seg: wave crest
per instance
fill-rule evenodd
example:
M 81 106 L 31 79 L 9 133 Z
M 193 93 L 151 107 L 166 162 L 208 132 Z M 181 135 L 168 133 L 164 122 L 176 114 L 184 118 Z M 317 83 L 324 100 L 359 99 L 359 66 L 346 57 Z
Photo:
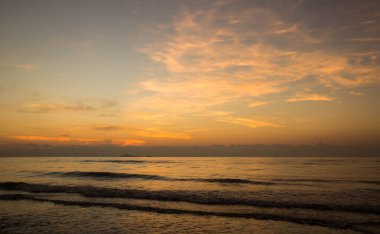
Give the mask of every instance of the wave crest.
M 5 194 L 0 196 L 0 200 L 9 200 L 13 201 L 22 200 L 27 200 L 43 202 L 49 202 L 60 205 L 72 206 L 91 207 L 95 206 L 100 207 L 107 207 L 126 210 L 134 210 L 159 213 L 164 214 L 172 214 L 181 215 L 186 214 L 202 216 L 212 216 L 234 218 L 243 218 L 248 219 L 252 218 L 262 220 L 269 220 L 293 222 L 294 223 L 328 227 L 343 229 L 347 229 L 356 227 L 344 221 L 334 221 L 321 218 L 305 217 L 300 217 L 296 216 L 256 212 L 245 213 L 223 212 L 213 211 L 191 210 L 167 208 L 155 207 L 140 205 L 136 205 L 123 203 L 119 203 L 79 201 L 70 200 L 52 199 L 37 197 L 27 194 Z
M 293 201 L 282 199 L 278 196 L 270 197 L 263 196 L 263 194 L 256 194 L 259 196 L 252 196 L 255 192 L 250 192 L 251 197 L 244 196 L 241 192 L 237 193 L 230 193 L 226 191 L 210 190 L 212 191 L 180 190 L 161 190 L 157 191 L 133 189 L 104 188 L 100 187 L 86 186 L 48 185 L 50 184 L 35 184 L 20 182 L 4 182 L 0 184 L 0 189 L 16 191 L 22 191 L 34 193 L 75 193 L 87 197 L 122 198 L 142 199 L 162 201 L 185 202 L 210 205 L 244 205 L 260 207 L 287 208 L 296 208 L 305 209 L 324 210 L 354 212 L 358 212 L 380 214 L 380 205 L 374 204 L 347 204 L 325 203 L 313 203 L 294 200 Z

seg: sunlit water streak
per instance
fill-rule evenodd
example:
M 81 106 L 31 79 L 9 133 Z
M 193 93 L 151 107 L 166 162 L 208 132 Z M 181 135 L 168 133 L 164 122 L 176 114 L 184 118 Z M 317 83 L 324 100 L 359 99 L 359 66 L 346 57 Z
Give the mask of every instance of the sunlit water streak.
M 122 233 L 155 232 L 180 232 L 249 233 L 253 232 L 268 233 L 278 232 L 305 233 L 377 233 L 380 227 L 380 160 L 376 158 L 292 158 L 288 157 L 236 158 L 178 158 L 133 157 L 123 158 L 0 158 L 0 232 L 21 233 L 49 232 L 53 230 L 57 232 L 118 232 Z

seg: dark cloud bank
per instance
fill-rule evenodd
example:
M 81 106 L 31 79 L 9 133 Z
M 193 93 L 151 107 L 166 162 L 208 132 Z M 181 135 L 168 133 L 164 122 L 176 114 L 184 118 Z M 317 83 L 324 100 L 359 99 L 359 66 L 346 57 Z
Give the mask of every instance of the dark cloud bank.
M 262 156 L 330 156 L 357 156 L 361 157 L 370 156 L 380 156 L 380 146 L 342 146 L 322 144 L 320 143 L 315 145 L 302 145 L 298 146 L 286 145 L 235 145 L 225 146 L 221 145 L 207 146 L 130 146 L 126 147 L 111 145 L 87 146 L 60 146 L 29 144 L 14 144 L 2 145 L 0 148 L 0 156 L 5 157 L 16 156 L 71 156 L 75 157 L 82 156 L 120 156 L 124 155 L 139 156 L 182 156 L 186 157 L 197 156 L 203 157 L 210 156 L 239 157 Z

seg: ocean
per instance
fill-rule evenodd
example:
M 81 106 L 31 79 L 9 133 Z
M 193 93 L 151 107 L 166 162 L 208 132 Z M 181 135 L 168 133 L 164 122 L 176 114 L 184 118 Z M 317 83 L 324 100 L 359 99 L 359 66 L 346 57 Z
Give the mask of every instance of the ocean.
M 37 157 L 13 158 L 0 158 L 0 233 L 380 233 L 380 158 L 310 157 L 111 157 Z

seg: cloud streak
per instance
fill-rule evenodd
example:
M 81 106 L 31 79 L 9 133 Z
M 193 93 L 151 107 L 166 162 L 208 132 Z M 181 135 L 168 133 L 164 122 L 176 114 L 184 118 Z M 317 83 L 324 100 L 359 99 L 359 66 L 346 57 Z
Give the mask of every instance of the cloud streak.
M 14 136 L 13 138 L 18 140 L 31 141 L 45 141 L 62 142 L 67 142 L 72 141 L 72 139 L 68 137 L 56 137 L 38 136 L 29 135 L 27 136 Z
M 263 121 L 259 121 L 254 119 L 238 117 L 226 116 L 228 117 L 222 117 L 218 119 L 218 121 L 235 124 L 242 125 L 250 128 L 267 127 L 273 127 L 277 128 L 280 127 L 284 127 L 282 126 L 284 125 L 271 122 Z
M 135 133 L 140 136 L 144 137 L 153 138 L 161 138 L 172 139 L 187 140 L 191 139 L 191 135 L 186 133 L 171 132 L 169 131 L 160 130 L 151 128 L 149 128 L 145 129 L 137 130 Z
M 4 67 L 20 69 L 29 71 L 36 70 L 39 66 L 35 64 L 27 63 L 0 63 L 0 67 Z
M 118 104 L 114 101 L 106 100 L 96 103 L 87 103 L 79 100 L 66 104 L 56 104 L 36 103 L 24 104 L 20 110 L 21 112 L 36 113 L 44 113 L 65 112 L 72 112 L 95 111 L 107 109 L 117 106 L 116 105 Z
M 288 102 L 294 102 L 311 101 L 331 101 L 336 100 L 333 98 L 325 95 L 317 94 L 312 94 L 300 93 L 298 94 L 297 94 L 293 97 L 286 100 Z
M 92 129 L 99 131 L 121 131 L 126 132 L 129 134 L 146 138 L 155 138 L 170 139 L 187 140 L 191 139 L 191 135 L 187 133 L 176 132 L 153 128 L 142 128 L 126 126 L 110 125 L 98 125 L 100 126 L 96 126 Z
M 348 41 L 360 42 L 367 43 L 376 42 L 380 42 L 380 38 L 366 37 L 362 37 L 364 38 L 356 38 L 348 39 Z
M 52 137 L 48 136 L 28 135 L 22 135 L 18 136 L 14 136 L 11 138 L 18 140 L 29 142 L 37 142 L 58 143 L 67 143 L 83 145 L 108 145 L 108 144 L 124 146 L 139 145 L 144 145 L 146 141 L 138 139 L 133 139 L 127 138 L 129 139 L 113 140 L 108 140 L 93 138 L 73 138 L 68 136 Z

